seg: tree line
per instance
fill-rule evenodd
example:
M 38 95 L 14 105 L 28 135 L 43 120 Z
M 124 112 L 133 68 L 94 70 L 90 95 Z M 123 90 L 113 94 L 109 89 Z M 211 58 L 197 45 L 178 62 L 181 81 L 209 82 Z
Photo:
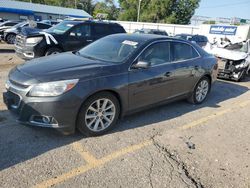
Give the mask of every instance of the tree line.
M 140 17 L 139 21 L 146 22 L 160 23 L 181 24 L 189 24 L 192 16 L 194 15 L 195 11 L 199 6 L 200 0 L 122 0 L 118 0 L 119 6 L 118 8 L 113 0 L 93 1 L 95 0 L 32 0 L 33 3 L 38 3 L 42 4 L 58 6 L 72 8 L 83 9 L 95 18 L 98 13 L 106 14 L 106 19 L 111 20 L 136 21 L 140 1 Z M 22 1 L 30 2 L 30 0 L 19 0 Z

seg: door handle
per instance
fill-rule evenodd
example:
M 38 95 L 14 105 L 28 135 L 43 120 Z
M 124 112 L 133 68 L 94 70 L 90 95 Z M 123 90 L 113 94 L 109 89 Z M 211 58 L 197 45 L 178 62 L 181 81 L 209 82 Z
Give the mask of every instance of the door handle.
M 172 74 L 172 72 L 167 72 L 163 75 L 166 77 L 170 77 Z
M 92 42 L 94 40 L 85 40 L 88 42 Z

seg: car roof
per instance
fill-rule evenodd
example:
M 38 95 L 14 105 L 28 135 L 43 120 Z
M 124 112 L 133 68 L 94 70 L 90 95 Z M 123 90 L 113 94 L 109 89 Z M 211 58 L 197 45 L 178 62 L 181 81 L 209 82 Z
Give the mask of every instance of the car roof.
M 113 37 L 111 38 L 115 37 L 120 38 L 124 40 L 138 41 L 139 43 L 139 41 L 144 42 L 148 41 L 148 42 L 152 41 L 163 40 L 182 41 L 187 42 L 186 40 L 176 38 L 163 35 L 149 34 L 140 34 L 134 33 L 130 34 L 126 33 L 121 33 L 117 34 L 110 35 L 107 37 Z
M 111 22 L 103 21 L 89 20 L 76 20 L 78 21 L 74 20 L 64 20 L 64 22 L 66 22 L 70 24 L 74 24 L 75 25 L 83 23 L 93 23 L 102 24 L 113 25 L 120 26 L 120 24 Z

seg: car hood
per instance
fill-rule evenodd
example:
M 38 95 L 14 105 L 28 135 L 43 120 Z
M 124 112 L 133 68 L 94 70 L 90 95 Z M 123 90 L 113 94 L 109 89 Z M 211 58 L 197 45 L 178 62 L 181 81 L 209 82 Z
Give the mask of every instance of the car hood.
M 102 76 L 110 75 L 114 72 L 117 73 L 121 72 L 121 66 L 113 65 L 115 64 L 94 60 L 88 59 L 70 52 L 66 52 L 68 53 L 63 53 L 55 55 L 34 59 L 25 63 L 26 64 L 19 65 L 16 69 L 31 78 L 34 78 L 40 82 L 44 82 L 61 80 L 72 79 L 90 79 Z
M 5 30 L 6 33 L 13 32 L 15 33 L 18 32 L 17 28 L 9 28 Z
M 222 48 L 213 48 L 211 51 L 211 53 L 218 57 L 230 60 L 239 61 L 237 60 L 242 60 L 246 58 L 247 58 L 247 53 L 243 52 L 236 51 L 234 50 L 230 50 Z
M 44 30 L 41 29 L 28 27 L 23 27 L 21 30 L 20 34 L 24 36 L 36 36 L 41 35 L 40 32 Z

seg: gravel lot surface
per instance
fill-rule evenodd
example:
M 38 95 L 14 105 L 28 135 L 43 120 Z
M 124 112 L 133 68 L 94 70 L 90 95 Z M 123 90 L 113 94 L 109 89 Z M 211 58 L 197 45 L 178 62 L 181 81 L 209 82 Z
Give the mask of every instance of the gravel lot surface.
M 52 129 L 39 128 L 21 125 L 17 124 L 14 118 L 10 115 L 2 101 L 2 96 L 0 96 L 0 183 L 1 187 L 83 187 L 160 187 L 177 187 L 225 187 L 250 188 L 250 91 L 250 76 L 240 83 L 230 81 L 218 80 L 205 103 L 201 105 L 191 105 L 184 100 L 135 114 L 121 120 L 113 131 L 103 136 L 87 138 L 78 133 L 73 135 L 65 136 Z M 12 53 L 0 53 L 0 92 L 4 92 L 4 83 L 11 68 L 24 62 Z

